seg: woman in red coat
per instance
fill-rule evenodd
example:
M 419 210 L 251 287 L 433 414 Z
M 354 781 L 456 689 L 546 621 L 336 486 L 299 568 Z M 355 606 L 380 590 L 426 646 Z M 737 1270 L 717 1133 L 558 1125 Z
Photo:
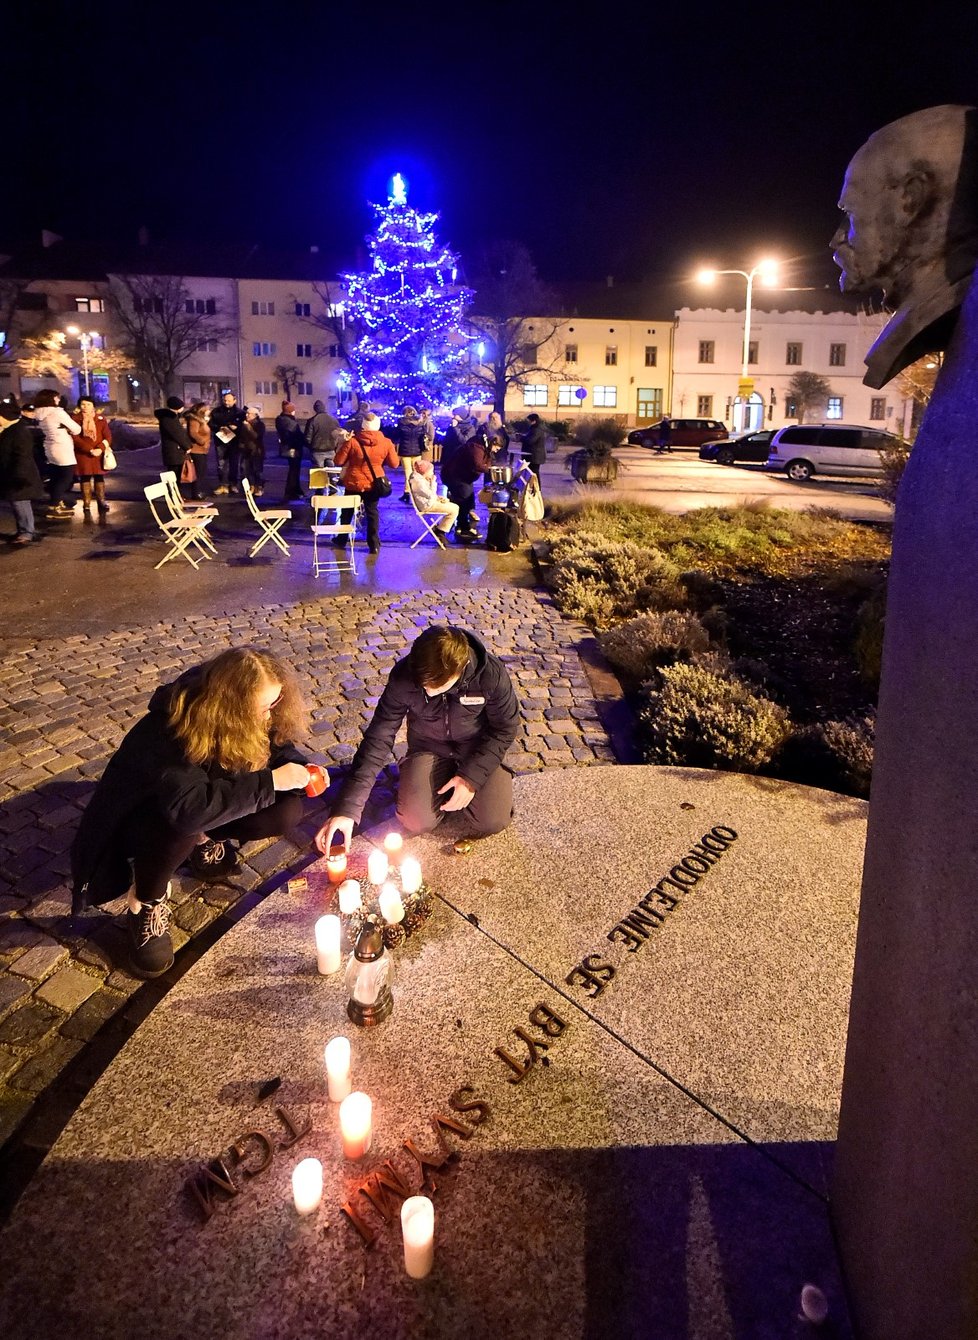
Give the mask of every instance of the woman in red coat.
M 76 409 L 71 417 L 81 428 L 80 434 L 75 437 L 73 442 L 76 460 L 75 474 L 81 486 L 84 518 L 90 521 L 93 487 L 99 516 L 103 517 L 109 510 L 105 497 L 104 467 L 103 462 L 105 448 L 111 444 L 111 431 L 105 418 L 96 412 L 94 399 L 87 395 L 80 398 Z
M 398 470 L 400 462 L 395 446 L 380 430 L 380 421 L 377 415 L 368 412 L 363 418 L 363 426 L 337 449 L 334 460 L 335 465 L 343 467 L 341 479 L 346 494 L 361 494 L 365 511 L 368 549 L 371 554 L 377 554 L 380 548 L 379 531 L 379 499 L 374 480 L 385 478 L 384 465 Z M 345 537 L 337 537 L 341 543 L 345 543 Z

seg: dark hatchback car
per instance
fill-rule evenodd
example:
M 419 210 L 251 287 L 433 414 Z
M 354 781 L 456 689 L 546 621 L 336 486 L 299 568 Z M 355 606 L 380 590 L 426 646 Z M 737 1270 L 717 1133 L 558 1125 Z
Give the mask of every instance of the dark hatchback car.
M 677 418 L 671 420 L 670 445 L 674 448 L 698 448 L 706 441 L 717 438 L 726 438 L 727 430 L 723 424 L 712 419 L 690 418 Z M 659 435 L 659 423 L 654 423 L 629 432 L 627 440 L 629 444 L 653 448 L 658 447 Z
M 767 462 L 772 438 L 775 430 L 760 430 L 735 437 L 706 443 L 700 447 L 699 454 L 700 459 L 711 460 L 724 465 L 730 465 L 736 462 Z

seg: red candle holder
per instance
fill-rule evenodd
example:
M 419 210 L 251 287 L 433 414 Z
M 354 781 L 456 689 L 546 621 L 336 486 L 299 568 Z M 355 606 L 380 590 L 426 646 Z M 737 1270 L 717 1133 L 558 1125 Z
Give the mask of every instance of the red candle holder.
M 307 764 L 306 766 L 309 777 L 305 790 L 306 796 L 315 797 L 321 795 L 327 787 L 327 780 L 325 772 L 319 765 Z
M 347 878 L 348 856 L 344 847 L 331 848 L 326 860 L 327 875 L 330 884 L 337 885 L 343 882 Z

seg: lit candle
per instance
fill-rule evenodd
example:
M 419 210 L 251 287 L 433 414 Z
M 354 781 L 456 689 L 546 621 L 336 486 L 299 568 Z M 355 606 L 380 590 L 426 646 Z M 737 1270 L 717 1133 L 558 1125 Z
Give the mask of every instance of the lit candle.
M 332 849 L 326 860 L 328 880 L 330 884 L 339 884 L 345 879 L 347 868 L 347 854 L 344 848 Z
M 351 1093 L 351 1048 L 349 1040 L 342 1036 L 336 1036 L 326 1044 L 324 1052 L 327 1075 L 329 1100 L 335 1103 L 340 1103 Z
M 389 860 L 386 852 L 374 849 L 368 856 L 368 878 L 371 884 L 380 885 L 386 880 L 389 869 Z
M 403 838 L 401 834 L 396 832 L 389 832 L 384 839 L 384 847 L 389 856 L 395 856 L 400 853 L 403 846 Z
M 319 918 L 315 924 L 315 935 L 317 952 L 318 970 L 320 974 L 327 975 L 337 972 L 341 965 L 340 934 L 340 921 L 336 915 L 327 915 Z
M 344 1155 L 353 1161 L 362 1158 L 370 1149 L 372 1138 L 372 1102 L 368 1095 L 361 1092 L 353 1092 L 341 1101 L 339 1112 L 340 1128 Z
M 379 903 L 381 915 L 388 924 L 395 924 L 401 922 L 406 914 L 397 887 L 390 883 L 386 883 L 380 888 Z
M 323 1171 L 321 1162 L 314 1158 L 306 1158 L 296 1165 L 292 1173 L 292 1186 L 295 1208 L 300 1215 L 309 1215 L 317 1209 L 322 1199 L 323 1185 Z
M 423 1279 L 431 1272 L 433 1261 L 434 1206 L 431 1200 L 423 1195 L 406 1198 L 402 1205 L 401 1216 L 405 1266 L 408 1275 L 415 1279 Z
M 405 857 L 401 863 L 400 872 L 402 892 L 406 894 L 413 894 L 419 891 L 422 881 L 420 864 L 415 857 Z
M 338 891 L 340 910 L 344 915 L 350 915 L 361 908 L 361 892 L 359 882 L 350 878 L 341 884 Z

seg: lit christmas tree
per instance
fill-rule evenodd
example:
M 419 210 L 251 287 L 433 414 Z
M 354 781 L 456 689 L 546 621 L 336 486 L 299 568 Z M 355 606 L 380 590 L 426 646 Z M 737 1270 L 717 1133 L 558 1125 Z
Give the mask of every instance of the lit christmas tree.
M 360 336 L 349 348 L 353 392 L 363 401 L 397 407 L 409 404 L 422 408 L 456 403 L 460 399 L 477 399 L 469 380 L 470 340 L 462 331 L 464 314 L 472 298 L 471 290 L 457 284 L 458 257 L 438 241 L 433 231 L 440 215 L 421 213 L 408 205 L 406 182 L 395 174 L 386 205 L 371 205 L 377 218 L 377 230 L 366 238 L 371 264 L 367 271 L 342 275 L 347 292 L 345 316 Z

